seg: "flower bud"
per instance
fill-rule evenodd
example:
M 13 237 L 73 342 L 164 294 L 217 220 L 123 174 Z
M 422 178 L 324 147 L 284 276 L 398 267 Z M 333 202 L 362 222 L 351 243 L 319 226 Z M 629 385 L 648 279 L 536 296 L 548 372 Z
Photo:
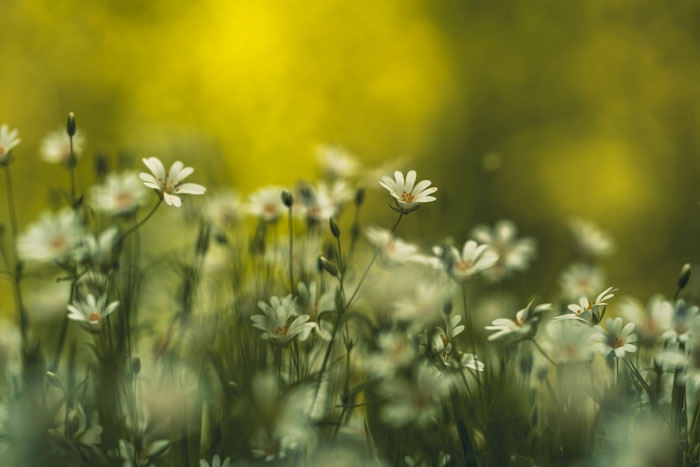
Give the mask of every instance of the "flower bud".
M 66 127 L 67 133 L 69 137 L 73 137 L 75 135 L 77 128 L 76 123 L 75 116 L 73 112 L 70 112 L 67 119 L 67 123 Z
M 691 274 L 691 267 L 690 263 L 685 263 L 682 267 L 678 278 L 677 285 L 679 291 L 685 288 L 689 281 Z
M 290 192 L 286 190 L 282 190 L 281 195 L 281 199 L 283 203 L 287 208 L 291 208 L 291 207 L 293 203 L 293 196 Z
M 135 355 L 131 357 L 131 371 L 133 375 L 137 375 L 140 373 L 141 367 L 141 362 L 139 357 Z
M 57 388 L 64 390 L 64 386 L 62 382 L 58 376 L 54 373 L 50 371 L 46 371 L 46 376 L 50 384 L 51 384 Z
M 364 202 L 365 194 L 365 187 L 361 187 L 356 190 L 354 200 L 355 205 L 359 208 L 363 203 Z
M 318 260 L 319 269 L 324 270 L 331 275 L 335 277 L 339 277 L 339 272 L 336 266 L 323 256 L 320 256 Z
M 333 217 L 330 217 L 329 220 L 330 229 L 333 235 L 336 239 L 340 237 L 340 229 L 337 223 Z

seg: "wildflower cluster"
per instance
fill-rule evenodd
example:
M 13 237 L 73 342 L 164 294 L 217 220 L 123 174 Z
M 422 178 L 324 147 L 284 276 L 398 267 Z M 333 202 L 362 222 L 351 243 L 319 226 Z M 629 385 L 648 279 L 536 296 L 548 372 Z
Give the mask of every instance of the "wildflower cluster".
M 88 141 L 70 113 L 65 130 L 49 135 L 40 148 L 48 170 L 55 171 L 61 207 L 32 221 L 17 214 L 10 170 L 24 158 L 19 131 L 0 125 L 0 170 L 5 171 L 9 229 L 2 245 L 3 272 L 12 288 L 14 322 L 0 325 L 0 465 L 87 465 L 228 467 L 250 465 L 558 465 L 621 457 L 633 431 L 650 454 L 666 453 L 677 465 L 699 463 L 700 311 L 686 292 L 691 266 L 683 266 L 673 299 L 654 294 L 647 306 L 609 286 L 601 260 L 615 253 L 613 237 L 585 219 L 570 221 L 577 254 L 558 276 L 559 291 L 538 300 L 515 293 L 510 281 L 525 273 L 538 256 L 536 239 L 521 235 L 514 221 L 504 219 L 466 229 L 467 237 L 427 243 L 402 225 L 406 216 L 417 217 L 441 202 L 437 188 L 413 171 L 368 169 L 344 147 L 317 147 L 320 179 L 286 186 L 266 186 L 247 194 L 186 181 L 195 171 L 176 159 L 168 169 L 158 157 L 143 157 L 145 172 L 134 166 L 98 172 L 93 180 L 78 180 L 77 166 L 90 157 Z M 364 204 L 388 202 L 387 213 L 364 225 Z

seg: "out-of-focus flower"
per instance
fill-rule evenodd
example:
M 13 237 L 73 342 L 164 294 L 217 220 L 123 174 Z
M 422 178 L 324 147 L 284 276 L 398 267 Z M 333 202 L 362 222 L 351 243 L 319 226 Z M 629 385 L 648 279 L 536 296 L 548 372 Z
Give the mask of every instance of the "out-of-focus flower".
M 316 155 L 321 167 L 323 173 L 325 177 L 331 180 L 342 179 L 346 179 L 356 176 L 359 170 L 360 165 L 354 155 L 341 146 L 329 145 L 319 145 L 316 149 Z
M 18 238 L 18 253 L 21 258 L 27 261 L 33 261 L 38 263 L 63 262 L 72 254 L 73 250 L 84 235 L 84 228 L 73 210 L 69 208 L 64 208 L 56 214 L 44 212 L 38 221 L 30 225 L 27 231 Z
M 86 234 L 74 251 L 74 255 L 78 261 L 87 263 L 98 270 L 103 272 L 113 268 L 115 260 L 115 247 L 118 239 L 119 231 L 114 225 L 105 230 L 97 237 L 91 234 Z
M 415 360 L 417 353 L 418 347 L 416 342 L 404 332 L 397 330 L 380 332 L 376 338 L 377 352 L 373 352 L 366 356 L 365 361 L 365 368 L 370 375 L 379 379 L 394 375 L 398 371 L 409 367 Z
M 381 417 L 384 422 L 395 427 L 400 427 L 412 423 L 422 428 L 432 422 L 436 422 L 441 410 L 442 401 L 449 393 L 450 379 L 431 364 L 426 362 L 418 366 L 414 373 L 413 378 L 408 382 L 400 378 L 385 379 L 378 387 L 378 394 L 387 399 L 381 410 Z
M 592 256 L 607 256 L 613 253 L 615 249 L 614 241 L 610 235 L 602 230 L 596 225 L 590 221 L 579 218 L 572 218 L 569 222 L 569 226 L 575 238 L 578 247 L 583 253 Z
M 549 322 L 546 328 L 548 339 L 541 344 L 548 349 L 549 355 L 558 362 L 564 363 L 571 362 L 579 362 L 588 361 L 591 357 L 592 352 L 590 344 L 590 340 L 592 331 L 591 327 L 575 321 L 562 321 L 560 322 Z
M 335 299 L 336 291 L 333 289 L 329 289 L 323 294 L 319 296 L 318 286 L 315 282 L 311 282 L 308 286 L 301 281 L 296 288 L 300 299 L 300 306 L 304 312 L 310 316 L 310 321 L 317 323 L 315 329 L 324 340 L 330 340 L 333 327 L 330 319 L 318 320 L 321 313 L 335 311 Z
M 113 301 L 107 305 L 107 296 L 102 296 L 97 300 L 94 295 L 89 294 L 84 302 L 77 300 L 67 306 L 68 312 L 68 318 L 77 322 L 88 331 L 94 332 L 98 332 L 102 329 L 106 317 L 111 313 L 116 310 L 119 305 L 119 301 Z
M 0 128 L 0 165 L 7 165 L 10 161 L 10 153 L 14 147 L 20 144 L 21 140 L 17 137 L 19 133 L 17 129 L 10 130 L 7 124 L 3 124 Z
M 171 443 L 167 440 L 157 440 L 149 443 L 143 442 L 136 446 L 128 440 L 120 439 L 119 442 L 118 454 L 123 462 L 123 467 L 150 467 L 155 465 L 154 461 L 166 454 L 170 447 Z
M 639 337 L 640 346 L 653 347 L 664 332 L 672 328 L 672 323 L 674 310 L 672 305 L 660 295 L 654 295 L 649 301 L 647 307 L 644 307 L 636 298 L 624 296 L 619 306 L 619 314 L 627 320 L 635 323 L 635 329 Z
M 114 216 L 131 216 L 137 209 L 145 204 L 149 193 L 134 172 L 129 171 L 119 174 L 113 173 L 108 175 L 103 184 L 93 186 L 91 190 L 92 206 L 95 210 Z
M 221 192 L 209 197 L 205 205 L 204 210 L 205 218 L 215 226 L 221 229 L 226 229 L 232 227 L 240 220 L 243 210 L 243 206 L 239 196 L 234 192 L 230 190 Z
M 142 159 L 144 163 L 153 174 L 142 172 L 139 175 L 145 186 L 161 192 L 166 204 L 177 207 L 181 207 L 181 201 L 178 195 L 186 194 L 201 195 L 206 193 L 206 188 L 201 185 L 193 183 L 182 183 L 184 179 L 193 173 L 194 169 L 190 167 L 185 167 L 181 161 L 174 162 L 167 174 L 161 161 L 155 157 Z
M 494 266 L 498 260 L 498 255 L 489 249 L 488 245 L 479 245 L 476 241 L 468 240 L 463 247 L 461 254 L 455 247 L 450 245 L 443 247 L 436 247 L 432 250 L 440 259 L 447 273 L 456 281 L 461 283 L 481 272 L 486 270 Z
M 419 253 L 418 246 L 406 242 L 396 237 L 388 230 L 383 228 L 370 226 L 365 229 L 365 234 L 370 243 L 381 251 L 381 257 L 385 262 L 397 264 L 413 263 L 426 264 L 425 256 Z
M 577 300 L 581 297 L 593 297 L 596 292 L 604 287 L 605 275 L 601 268 L 592 264 L 586 263 L 578 262 L 572 264 L 561 273 L 559 281 L 564 298 L 568 300 Z
M 352 199 L 354 195 L 354 191 L 350 189 L 349 185 L 343 181 L 339 181 L 330 185 L 323 182 L 318 183 L 316 187 L 309 185 L 302 185 L 299 189 L 299 198 L 304 208 L 304 212 L 307 219 L 310 223 L 316 224 L 327 221 L 332 217 L 338 217 L 344 205 Z
M 688 340 L 692 336 L 690 332 L 692 328 L 692 323 L 695 317 L 698 316 L 699 310 L 698 306 L 688 304 L 682 299 L 675 302 L 672 320 L 671 323 L 671 328 L 667 330 L 663 333 L 662 337 L 663 341 L 685 344 Z
M 622 328 L 622 318 L 619 317 L 614 319 L 606 318 L 606 329 L 599 325 L 595 326 L 591 339 L 594 343 L 591 350 L 599 352 L 606 357 L 613 352 L 617 358 L 623 358 L 626 353 L 635 353 L 638 347 L 633 343 L 637 341 L 637 334 L 633 334 L 634 328 L 634 323 L 628 323 Z
M 408 322 L 412 328 L 417 328 L 421 329 L 437 322 L 442 318 L 445 304 L 449 299 L 449 289 L 442 285 L 435 282 L 420 282 L 415 288 L 412 296 L 401 298 L 394 303 L 394 318 L 400 321 Z
M 40 149 L 40 153 L 41 159 L 48 163 L 57 164 L 64 164 L 68 165 L 71 161 L 71 150 L 70 139 L 64 127 L 48 134 L 42 141 Z M 79 128 L 73 137 L 73 154 L 76 160 L 80 158 L 85 145 L 85 137 Z
M 278 187 L 265 187 L 253 193 L 249 196 L 249 200 L 246 209 L 249 214 L 257 216 L 261 220 L 267 222 L 275 222 L 287 209 L 283 203 L 281 198 L 281 194 L 284 188 Z
M 308 314 L 300 315 L 298 313 L 295 298 L 290 294 L 281 299 L 275 296 L 271 297 L 270 304 L 260 301 L 257 306 L 263 311 L 263 315 L 254 315 L 250 318 L 254 322 L 254 327 L 263 331 L 262 338 L 279 345 L 286 345 L 298 336 L 299 340 L 305 340 L 311 331 L 316 325 L 316 323 L 308 323 L 310 317 Z
M 229 467 L 230 463 L 230 458 L 226 457 L 222 462 L 219 455 L 214 455 L 211 464 L 204 459 L 200 459 L 199 463 L 200 467 Z
M 511 271 L 525 271 L 536 254 L 536 241 L 531 238 L 517 238 L 517 229 L 514 223 L 508 220 L 499 220 L 492 231 L 487 225 L 479 225 L 474 228 L 471 235 L 473 239 L 488 246 L 489 250 L 498 255 L 498 260 L 493 266 L 484 271 L 485 276 L 493 280 L 499 280 L 507 276 Z
M 495 340 L 508 337 L 513 338 L 524 338 L 533 336 L 537 330 L 537 325 L 541 317 L 541 314 L 552 309 L 552 305 L 547 303 L 534 306 L 534 302 L 530 302 L 526 307 L 518 311 L 514 319 L 509 319 L 501 318 L 494 320 L 490 326 L 486 326 L 486 330 L 497 331 L 488 337 L 489 342 Z
M 436 187 L 430 187 L 432 181 L 428 180 L 423 180 L 416 184 L 416 171 L 412 170 L 407 173 L 405 180 L 402 172 L 398 171 L 394 171 L 394 180 L 389 176 L 384 176 L 381 178 L 380 185 L 385 188 L 396 201 L 398 211 L 405 214 L 414 211 L 419 208 L 421 204 L 436 201 L 435 197 L 430 195 L 439 189 Z
M 593 302 L 590 302 L 587 297 L 581 297 L 578 304 L 569 304 L 567 308 L 571 311 L 569 313 L 561 315 L 554 318 L 556 320 L 575 319 L 594 324 L 599 323 L 602 319 L 603 312 L 600 309 L 604 310 L 607 305 L 607 300 L 614 297 L 614 293 L 617 289 L 609 287 L 599 294 Z

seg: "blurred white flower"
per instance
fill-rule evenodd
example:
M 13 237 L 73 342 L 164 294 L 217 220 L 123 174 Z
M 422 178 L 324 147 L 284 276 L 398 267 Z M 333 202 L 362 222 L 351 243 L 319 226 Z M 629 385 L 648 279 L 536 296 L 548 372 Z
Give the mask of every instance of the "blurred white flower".
M 321 313 L 335 311 L 335 297 L 336 293 L 335 289 L 330 288 L 320 296 L 316 282 L 311 282 L 308 286 L 304 283 L 300 282 L 297 287 L 297 292 L 300 299 L 300 306 L 305 314 L 309 315 L 311 321 L 316 323 L 315 330 L 324 340 L 330 340 L 333 327 L 332 321 L 328 319 L 318 320 Z
M 230 463 L 230 458 L 226 457 L 222 462 L 219 455 L 214 455 L 211 464 L 204 459 L 200 459 L 199 463 L 200 467 L 229 467 Z
M 619 306 L 619 314 L 627 320 L 635 323 L 635 329 L 639 337 L 640 346 L 653 347 L 664 332 L 672 328 L 672 324 L 674 310 L 672 305 L 660 295 L 654 295 L 650 299 L 646 307 L 634 297 L 623 297 Z
M 330 217 L 338 217 L 344 205 L 353 198 L 354 193 L 346 182 L 342 181 L 338 181 L 330 185 L 324 182 L 319 182 L 315 187 L 310 185 L 302 185 L 299 189 L 299 199 L 304 208 L 304 214 L 309 222 L 314 223 L 327 222 Z
M 606 318 L 606 329 L 599 325 L 595 326 L 591 339 L 594 343 L 592 347 L 593 351 L 600 352 L 605 357 L 614 352 L 616 358 L 623 358 L 626 353 L 635 353 L 638 347 L 633 343 L 637 341 L 637 334 L 633 334 L 634 328 L 634 323 L 628 323 L 622 328 L 622 318 L 618 317 L 613 320 L 612 318 Z
M 281 299 L 276 296 L 271 297 L 270 304 L 260 301 L 257 306 L 263 311 L 262 315 L 255 315 L 251 316 L 254 327 L 263 331 L 262 338 L 279 345 L 286 345 L 298 336 L 299 340 L 305 340 L 311 331 L 316 325 L 315 323 L 308 323 L 310 317 L 308 314 L 300 315 L 298 313 L 295 298 L 290 294 Z
M 426 326 L 436 323 L 442 319 L 445 304 L 449 301 L 450 295 L 450 291 L 444 284 L 440 284 L 436 282 L 419 282 L 413 290 L 413 294 L 411 296 L 399 298 L 394 304 L 394 318 L 400 321 L 408 322 L 411 328 L 423 329 Z
M 539 321 L 541 314 L 552 309 L 552 305 L 547 303 L 534 306 L 534 302 L 530 302 L 526 307 L 518 311 L 514 319 L 499 318 L 494 320 L 491 325 L 485 327 L 487 330 L 496 331 L 487 338 L 491 341 L 506 337 L 512 337 L 516 338 L 525 337 L 529 337 L 535 334 L 536 330 L 536 326 Z
M 508 220 L 499 220 L 492 229 L 485 225 L 479 225 L 474 228 L 471 235 L 473 239 L 488 246 L 489 250 L 498 255 L 498 260 L 492 267 L 485 270 L 483 275 L 493 280 L 499 280 L 507 276 L 511 271 L 525 271 L 536 254 L 536 241 L 531 238 L 517 238 L 517 229 L 514 223 Z
M 285 188 L 270 186 L 258 190 L 250 195 L 246 210 L 249 214 L 257 216 L 261 220 L 267 222 L 272 222 L 278 219 L 287 209 L 281 199 L 281 193 Z
M 20 144 L 21 140 L 17 137 L 19 133 L 17 129 L 10 130 L 7 124 L 3 124 L 0 128 L 0 165 L 7 165 L 10 161 L 10 153 L 14 147 Z
M 381 257 L 386 263 L 401 264 L 412 262 L 424 264 L 424 257 L 419 252 L 418 246 L 406 242 L 396 237 L 387 229 L 370 226 L 365 229 L 365 235 L 370 243 L 381 251 Z
M 613 253 L 615 249 L 614 241 L 610 235 L 602 230 L 592 222 L 579 218 L 572 218 L 569 222 L 569 226 L 575 238 L 578 247 L 583 253 L 592 256 L 607 256 Z
M 604 286 L 605 276 L 601 268 L 589 263 L 578 262 L 572 264 L 563 271 L 560 276 L 559 283 L 561 287 L 563 297 L 568 300 L 577 300 L 581 297 L 593 297 L 596 292 Z
M 41 159 L 48 163 L 57 164 L 69 164 L 71 161 L 71 155 L 70 138 L 67 133 L 65 127 L 56 130 L 48 134 L 42 141 L 40 149 L 40 153 Z M 76 160 L 80 158 L 85 145 L 85 137 L 79 128 L 73 137 L 73 154 Z
M 18 237 L 18 254 L 23 260 L 41 263 L 58 262 L 63 262 L 72 254 L 73 250 L 84 235 L 84 228 L 73 210 L 69 208 L 65 208 L 55 214 L 48 212 L 44 212 L 38 221 L 30 225 L 27 231 Z
M 116 226 L 111 226 L 106 229 L 97 237 L 91 234 L 86 234 L 81 240 L 79 244 L 74 251 L 73 254 L 77 261 L 81 262 L 85 262 L 100 271 L 108 271 L 114 267 L 115 259 L 115 247 L 118 239 L 119 231 Z
M 375 378 L 379 379 L 391 376 L 402 369 L 408 368 L 415 360 L 418 349 L 417 343 L 403 331 L 395 330 L 380 332 L 376 337 L 376 341 L 377 351 L 371 353 L 365 357 L 365 367 L 368 374 Z
M 665 331 L 661 336 L 664 341 L 676 343 L 686 343 L 692 336 L 692 324 L 696 316 L 698 316 L 699 310 L 698 306 L 688 304 L 682 299 L 675 302 L 671 324 L 671 328 Z
M 387 400 L 381 409 L 381 417 L 384 422 L 395 427 L 401 427 L 411 423 L 420 427 L 424 427 L 437 420 L 440 415 L 443 400 L 449 393 L 450 379 L 431 364 L 426 362 L 418 366 L 413 375 L 412 381 L 406 381 L 402 378 L 389 378 L 382 381 L 377 390 L 379 395 Z
M 178 195 L 186 194 L 201 195 L 206 193 L 206 188 L 201 185 L 193 183 L 182 183 L 184 179 L 194 172 L 194 169 L 190 167 L 185 167 L 181 161 L 174 162 L 167 174 L 161 161 L 155 157 L 142 159 L 144 163 L 153 174 L 142 172 L 139 175 L 145 186 L 161 192 L 166 204 L 177 207 L 181 207 L 181 201 Z
M 433 251 L 440 259 L 447 273 L 456 281 L 461 283 L 478 274 L 494 266 L 498 260 L 498 255 L 489 249 L 488 245 L 479 245 L 475 240 L 468 240 L 463 247 L 461 254 L 455 247 L 450 245 L 445 247 L 434 247 Z
M 226 229 L 232 227 L 240 220 L 243 210 L 243 206 L 239 196 L 233 191 L 229 190 L 217 193 L 213 196 L 209 196 L 205 205 L 204 210 L 205 218 L 215 226 L 221 229 Z
M 137 209 L 145 204 L 149 193 L 139 179 L 135 172 L 128 171 L 120 174 L 113 173 L 108 175 L 103 184 L 93 186 L 91 189 L 92 207 L 97 211 L 103 212 L 109 215 L 118 216 L 128 216 L 133 214 Z
M 97 300 L 94 295 L 89 294 L 85 301 L 76 300 L 67 306 L 68 312 L 68 318 L 77 322 L 88 331 L 94 332 L 98 332 L 102 329 L 106 317 L 118 308 L 120 302 L 116 301 L 107 304 L 107 296 L 103 295 Z
M 316 149 L 316 156 L 325 177 L 331 180 L 342 179 L 347 179 L 355 176 L 359 172 L 360 165 L 354 155 L 341 146 L 331 145 L 319 145 Z
M 404 214 L 409 213 L 419 208 L 421 204 L 436 201 L 435 197 L 430 195 L 439 189 L 436 187 L 430 187 L 432 181 L 428 180 L 423 180 L 416 184 L 416 171 L 412 170 L 407 173 L 405 180 L 403 173 L 399 171 L 395 171 L 393 180 L 390 176 L 384 176 L 381 178 L 380 185 L 389 191 L 390 195 L 395 198 L 397 205 L 397 210 Z
M 582 362 L 587 361 L 591 358 L 592 350 L 590 345 L 590 341 L 592 330 L 590 326 L 582 324 L 576 321 L 562 321 L 556 322 L 552 321 L 547 324 L 546 328 L 548 339 L 541 344 L 548 349 L 549 355 L 558 362 L 564 363 L 569 362 Z

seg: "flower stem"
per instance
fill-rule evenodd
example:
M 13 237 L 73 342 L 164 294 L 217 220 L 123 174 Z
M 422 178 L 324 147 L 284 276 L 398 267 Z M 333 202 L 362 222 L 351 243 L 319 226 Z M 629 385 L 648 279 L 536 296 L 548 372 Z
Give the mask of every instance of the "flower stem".
M 293 220 L 292 209 L 291 204 L 288 209 L 289 238 L 289 268 L 290 290 L 293 295 L 295 292 L 295 286 L 293 272 Z
M 544 350 L 534 338 L 530 338 L 528 339 L 532 342 L 543 357 L 556 367 L 558 365 L 557 364 Z
M 153 215 L 163 201 L 161 196 L 158 201 L 154 206 L 150 212 L 140 221 L 129 229 L 120 237 L 120 241 L 123 241 L 127 236 L 140 227 Z

